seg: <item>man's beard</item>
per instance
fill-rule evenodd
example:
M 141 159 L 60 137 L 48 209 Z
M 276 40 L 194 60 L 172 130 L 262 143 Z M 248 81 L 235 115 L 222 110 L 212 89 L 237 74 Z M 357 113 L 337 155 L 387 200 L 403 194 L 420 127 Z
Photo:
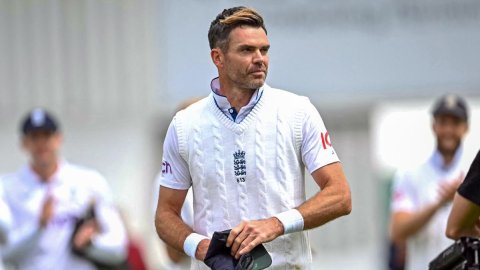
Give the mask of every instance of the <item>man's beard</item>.
M 242 80 L 237 80 L 233 79 L 236 83 L 242 89 L 251 90 L 255 90 L 263 86 L 265 82 L 267 76 L 267 72 L 265 72 L 265 75 L 260 79 L 249 79 L 248 76 L 249 78 L 248 74 L 241 79 Z
M 456 152 L 460 146 L 461 142 L 459 139 L 458 141 L 456 141 L 454 146 L 450 147 L 451 146 L 445 146 L 440 142 L 437 143 L 437 148 L 440 153 L 445 156 L 449 155 L 454 156 Z
M 256 81 L 252 81 L 246 84 L 244 88 L 252 90 L 255 90 L 261 87 L 265 82 L 265 80 L 254 80 Z

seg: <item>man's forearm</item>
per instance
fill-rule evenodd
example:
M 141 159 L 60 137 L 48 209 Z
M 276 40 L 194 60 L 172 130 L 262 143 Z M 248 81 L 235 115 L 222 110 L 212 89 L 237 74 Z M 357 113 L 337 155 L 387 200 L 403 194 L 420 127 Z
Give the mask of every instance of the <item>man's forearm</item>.
M 34 247 L 37 246 L 41 238 L 42 233 L 42 229 L 37 227 L 34 225 L 18 229 L 14 229 L 9 232 L 8 240 L 6 245 L 2 247 L 2 258 L 7 261 L 14 262 L 21 261 L 25 256 L 29 256 L 29 254 Z
M 327 187 L 306 201 L 297 208 L 303 217 L 304 219 L 304 230 L 315 228 L 344 215 L 348 215 L 351 211 L 351 200 L 349 191 L 340 192 L 332 187 Z
M 187 225 L 186 225 L 180 217 L 179 213 L 177 213 L 166 210 L 159 209 L 156 214 L 155 223 L 157 233 L 160 238 L 167 244 L 175 249 L 179 251 L 184 252 L 183 246 L 186 238 L 194 231 Z
M 463 236 L 468 237 L 480 237 L 480 222 L 479 218 L 480 214 L 480 207 L 457 193 L 454 199 L 453 204 L 448 220 L 446 232 L 447 237 L 453 239 L 457 239 Z
M 414 235 L 426 225 L 441 206 L 441 203 L 434 203 L 414 213 L 395 213 L 393 217 L 392 228 L 392 239 L 404 240 L 413 235 Z
M 335 162 L 313 171 L 312 176 L 320 188 L 320 191 L 296 208 L 298 209 L 304 220 L 304 224 L 303 229 L 311 229 L 322 225 L 341 216 L 350 214 L 352 207 L 350 189 L 342 168 L 341 163 Z

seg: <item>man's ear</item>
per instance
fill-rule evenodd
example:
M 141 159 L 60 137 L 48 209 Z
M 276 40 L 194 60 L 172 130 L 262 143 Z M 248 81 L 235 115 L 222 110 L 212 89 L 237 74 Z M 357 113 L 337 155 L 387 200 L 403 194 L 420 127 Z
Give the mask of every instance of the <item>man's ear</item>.
M 224 60 L 224 55 L 221 49 L 219 48 L 213 48 L 211 51 L 211 57 L 214 64 L 219 68 L 223 66 Z
M 469 124 L 466 120 L 465 125 L 465 134 L 469 132 Z
M 62 145 L 64 141 L 64 138 L 62 134 L 57 132 L 57 133 L 55 134 L 57 143 L 60 147 L 61 143 Z
M 20 140 L 19 144 L 20 142 L 21 147 L 23 150 L 27 150 L 27 138 L 24 134 L 20 139 Z
M 436 118 L 434 118 L 436 117 L 432 118 L 431 123 L 431 128 L 434 133 L 436 133 Z

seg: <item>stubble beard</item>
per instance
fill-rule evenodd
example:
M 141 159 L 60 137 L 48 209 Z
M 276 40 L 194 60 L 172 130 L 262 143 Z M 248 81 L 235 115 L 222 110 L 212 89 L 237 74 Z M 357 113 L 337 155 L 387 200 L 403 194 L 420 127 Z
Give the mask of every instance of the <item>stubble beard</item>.
M 449 155 L 454 156 L 456 152 L 460 146 L 461 142 L 461 140 L 456 140 L 454 145 L 452 146 L 448 145 L 444 145 L 446 144 L 439 141 L 437 143 L 437 148 L 442 155 L 447 156 Z
M 236 78 L 238 79 L 232 81 L 236 81 L 236 84 L 242 89 L 249 90 L 247 91 L 254 90 L 255 90 L 263 86 L 265 82 L 267 76 L 267 72 L 266 71 L 263 77 L 264 78 L 250 78 L 251 74 L 247 74 L 242 76 L 244 78 Z

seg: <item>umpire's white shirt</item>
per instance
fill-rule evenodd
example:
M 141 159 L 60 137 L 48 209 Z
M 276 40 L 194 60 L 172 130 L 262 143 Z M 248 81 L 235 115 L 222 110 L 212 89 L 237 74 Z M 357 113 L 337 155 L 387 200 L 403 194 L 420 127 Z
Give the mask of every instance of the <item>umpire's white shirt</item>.
M 42 182 L 29 166 L 24 166 L 19 172 L 3 177 L 5 200 L 12 213 L 13 219 L 13 228 L 9 234 L 7 245 L 2 252 L 2 256 L 6 262 L 11 263 L 21 270 L 39 269 L 60 270 L 70 269 L 81 270 L 91 270 L 96 269 L 93 264 L 72 254 L 70 243 L 76 220 L 84 214 L 93 199 L 96 203 L 96 217 L 103 231 L 93 239 L 92 244 L 87 251 L 88 254 L 105 262 L 121 261 L 125 257 L 127 237 L 118 212 L 113 207 L 110 191 L 105 180 L 98 172 L 64 162 L 61 162 L 57 171 L 48 183 Z M 53 196 L 55 201 L 53 218 L 44 230 L 39 227 L 39 219 L 44 200 L 49 195 Z
M 439 200 L 439 188 L 442 183 L 454 180 L 454 179 L 465 175 L 469 162 L 464 157 L 461 147 L 457 152 L 451 165 L 447 167 L 444 166 L 443 158 L 438 151 L 434 152 L 430 159 L 420 166 L 416 168 L 404 170 L 399 170 L 396 175 L 394 181 L 392 205 L 392 212 L 415 212 Z M 428 269 L 428 263 L 453 242 L 445 236 L 446 226 L 451 206 L 451 202 L 437 211 L 428 223 L 415 235 L 411 237 L 407 240 L 407 270 Z

